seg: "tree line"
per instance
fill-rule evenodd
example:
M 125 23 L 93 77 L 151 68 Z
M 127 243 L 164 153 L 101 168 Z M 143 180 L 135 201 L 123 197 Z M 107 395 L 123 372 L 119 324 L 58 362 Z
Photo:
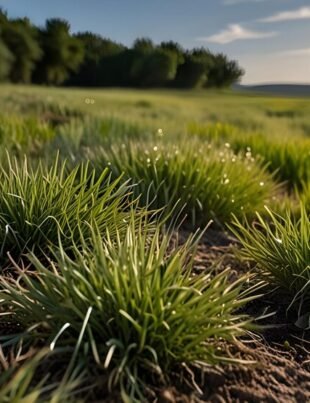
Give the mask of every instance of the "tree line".
M 215 54 L 205 48 L 185 49 L 177 43 L 172 41 L 162 42 L 158 45 L 148 38 L 137 38 L 131 48 L 91 32 L 70 33 L 70 25 L 66 20 L 55 18 L 46 20 L 44 27 L 37 27 L 27 18 L 10 19 L 5 12 L 0 10 L 0 80 L 15 83 L 32 83 L 50 85 L 90 86 L 149 87 L 197 88 L 210 87 L 226 87 L 239 80 L 244 73 L 236 61 L 230 59 L 224 54 Z

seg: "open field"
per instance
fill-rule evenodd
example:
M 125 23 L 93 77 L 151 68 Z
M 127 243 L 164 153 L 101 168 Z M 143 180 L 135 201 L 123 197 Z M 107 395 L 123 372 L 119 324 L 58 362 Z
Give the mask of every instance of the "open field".
M 1 85 L 0 90 L 0 249 L 1 280 L 0 295 L 0 366 L 0 401 L 62 402 L 133 401 L 192 402 L 308 402 L 310 398 L 310 99 L 262 96 L 226 91 L 97 90 Z
M 69 108 L 77 108 L 88 114 L 105 118 L 114 116 L 126 121 L 137 123 L 151 128 L 163 126 L 166 130 L 171 129 L 172 133 L 184 132 L 189 122 L 207 123 L 207 124 L 220 122 L 235 125 L 241 129 L 263 131 L 269 136 L 296 136 L 310 135 L 309 109 L 310 111 L 309 98 L 288 98 L 268 96 L 250 96 L 252 94 L 236 93 L 226 90 L 219 91 L 205 90 L 190 91 L 164 90 L 146 90 L 88 89 L 63 89 L 35 87 L 2 85 L 1 90 L 1 107 L 3 112 L 14 112 L 21 113 L 23 108 L 26 114 L 35 113 L 41 104 L 55 104 Z

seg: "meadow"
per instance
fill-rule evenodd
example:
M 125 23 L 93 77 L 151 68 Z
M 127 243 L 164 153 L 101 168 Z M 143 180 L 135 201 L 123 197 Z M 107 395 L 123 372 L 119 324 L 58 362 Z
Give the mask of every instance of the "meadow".
M 307 402 L 310 398 L 310 99 L 234 92 L 227 90 L 169 90 L 81 89 L 4 85 L 0 86 L 0 265 L 1 269 L 0 310 L 0 400 L 4 402 L 43 402 L 152 401 L 175 402 L 268 401 Z

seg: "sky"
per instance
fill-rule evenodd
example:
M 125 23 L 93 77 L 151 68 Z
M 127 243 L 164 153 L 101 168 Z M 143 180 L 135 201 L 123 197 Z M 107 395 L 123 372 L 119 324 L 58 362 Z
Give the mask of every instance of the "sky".
M 137 37 L 146 36 L 158 43 L 163 40 L 175 40 L 186 48 L 205 47 L 215 52 L 222 52 L 239 62 L 246 72 L 242 82 L 246 84 L 269 83 L 310 83 L 310 0 L 139 0 L 0 0 L 0 6 L 7 11 L 10 17 L 28 16 L 34 24 L 43 26 L 46 18 L 57 17 L 65 18 L 70 22 L 72 32 L 89 30 L 130 46 Z

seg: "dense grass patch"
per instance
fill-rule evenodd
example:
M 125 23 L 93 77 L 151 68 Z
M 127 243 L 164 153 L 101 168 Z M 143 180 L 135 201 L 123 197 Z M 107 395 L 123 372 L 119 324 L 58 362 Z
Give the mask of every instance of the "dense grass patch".
M 0 168 L 0 229 L 0 241 L 1 247 L 0 254 L 2 263 L 6 261 L 8 254 L 17 260 L 24 252 L 45 250 L 52 244 L 57 244 L 60 235 L 64 247 L 70 248 L 73 242 L 76 242 L 81 231 L 86 238 L 90 227 L 94 221 L 101 231 L 109 228 L 111 234 L 116 231 L 126 226 L 126 220 L 130 215 L 130 203 L 128 199 L 130 190 L 126 183 L 120 184 L 121 178 L 110 180 L 109 169 L 104 170 L 96 179 L 96 173 L 86 164 L 79 165 L 70 172 L 66 173 L 66 163 L 59 163 L 57 159 L 49 169 L 42 162 L 35 168 L 30 167 L 26 159 L 22 162 L 7 160 L 8 168 Z
M 306 140 L 300 141 L 297 140 L 283 143 L 277 140 L 267 140 L 264 136 L 252 135 L 245 140 L 241 138 L 241 137 L 233 142 L 236 151 L 247 148 L 254 156 L 259 156 L 268 164 L 268 168 L 271 172 L 275 172 L 279 181 L 286 182 L 290 189 L 296 186 L 300 188 L 304 182 L 310 181 L 310 142 Z
M 130 179 L 136 184 L 133 189 L 136 195 L 141 194 L 141 201 L 147 205 L 151 204 L 155 208 L 165 207 L 167 211 L 173 211 L 177 214 L 182 208 L 183 214 L 188 214 L 192 222 L 206 224 L 211 218 L 223 223 L 230 220 L 232 212 L 239 217 L 253 214 L 254 209 L 260 210 L 263 206 L 264 201 L 270 197 L 274 189 L 274 184 L 271 176 L 251 158 L 235 154 L 228 149 L 213 149 L 197 142 L 190 145 L 185 142 L 176 147 L 170 143 L 151 143 L 122 145 L 90 154 L 95 166 L 101 168 L 108 165 L 116 177 L 125 172 L 124 178 Z
M 49 266 L 33 256 L 29 258 L 36 272 L 20 272 L 18 278 L 2 278 L 0 295 L 2 315 L 20 327 L 20 334 L 1 338 L 5 345 L 19 343 L 36 345 L 39 341 L 54 348 L 63 346 L 74 349 L 83 328 L 83 342 L 81 348 L 81 361 L 84 352 L 88 357 L 88 370 L 97 366 L 97 370 L 108 369 L 109 387 L 118 387 L 131 396 L 143 398 L 144 384 L 151 374 L 159 379 L 166 376 L 174 365 L 181 362 L 192 363 L 197 360 L 212 364 L 229 360 L 217 344 L 223 340 L 231 341 L 245 333 L 250 324 L 248 316 L 235 312 L 250 299 L 250 290 L 244 290 L 245 277 L 231 283 L 225 272 L 214 276 L 210 273 L 193 275 L 193 259 L 197 238 L 191 236 L 183 246 L 176 246 L 171 250 L 171 235 L 162 235 L 159 228 L 154 232 L 144 220 L 140 220 L 140 228 L 136 232 L 136 221 L 133 217 L 125 235 L 119 233 L 113 242 L 107 231 L 105 243 L 94 230 L 91 246 L 84 242 L 82 251 L 75 247 L 69 257 L 62 245 L 54 254 Z
M 272 285 L 280 287 L 288 296 L 288 306 L 294 306 L 298 308 L 299 316 L 304 314 L 307 319 L 304 327 L 310 327 L 310 312 L 309 308 L 310 296 L 310 222 L 309 211 L 307 212 L 305 206 L 301 204 L 301 210 L 300 217 L 296 222 L 289 212 L 284 216 L 277 215 L 268 210 L 269 219 L 264 219 L 257 213 L 257 221 L 252 225 L 248 223 L 244 226 L 236 219 L 233 230 L 235 234 L 241 242 L 243 247 L 244 256 L 256 262 L 259 268 L 259 272 L 266 281 Z
M 263 163 L 267 165 L 270 172 L 275 173 L 277 179 L 281 182 L 286 182 L 291 189 L 296 186 L 301 187 L 304 182 L 310 181 L 310 141 L 306 139 L 297 138 L 293 140 L 283 139 L 275 135 L 269 136 L 256 133 L 245 133 L 241 131 L 237 127 L 225 124 L 220 124 L 205 126 L 194 124 L 190 124 L 188 127 L 189 134 L 221 144 L 227 141 L 235 152 L 246 152 L 249 156 L 252 155 L 256 158 L 259 157 Z

